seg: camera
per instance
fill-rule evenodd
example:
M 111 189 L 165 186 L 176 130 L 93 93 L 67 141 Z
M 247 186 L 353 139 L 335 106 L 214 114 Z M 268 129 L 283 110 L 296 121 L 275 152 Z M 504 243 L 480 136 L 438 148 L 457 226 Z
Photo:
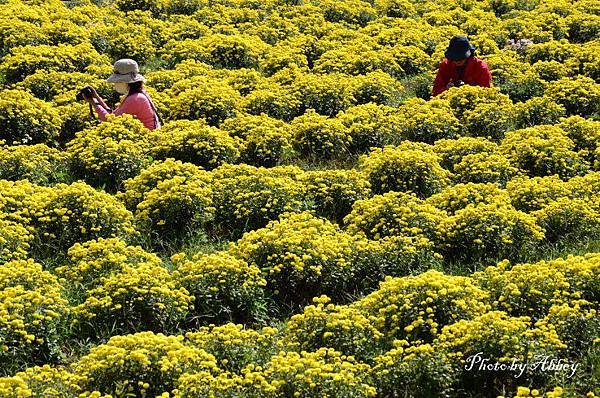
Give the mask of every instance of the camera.
M 92 98 L 93 94 L 93 89 L 91 86 L 87 86 L 82 89 L 76 94 L 76 100 L 78 101 L 82 101 L 88 98 Z
M 457 80 L 454 84 L 455 87 L 460 87 L 466 84 L 465 83 L 463 80 Z

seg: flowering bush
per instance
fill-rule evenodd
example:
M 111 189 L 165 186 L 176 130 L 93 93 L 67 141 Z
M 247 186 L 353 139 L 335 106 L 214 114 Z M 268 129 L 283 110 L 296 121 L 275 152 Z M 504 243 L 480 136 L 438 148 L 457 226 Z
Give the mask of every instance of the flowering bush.
M 109 116 L 107 122 L 101 123 L 96 127 L 77 133 L 75 138 L 67 144 L 67 150 L 71 157 L 71 169 L 75 176 L 82 178 L 92 186 L 104 186 L 107 190 L 114 191 L 118 190 L 126 179 L 133 177 L 149 164 L 150 146 L 148 139 L 149 132 L 138 119 L 130 115 Z
M 98 390 L 104 393 L 114 395 L 120 392 L 126 392 L 140 395 L 157 396 L 164 392 L 171 392 L 176 385 L 177 380 L 182 373 L 197 371 L 217 372 L 217 365 L 214 357 L 203 350 L 185 344 L 183 336 L 167 336 L 150 332 L 142 332 L 131 335 L 113 337 L 105 344 L 92 348 L 89 353 L 77 361 L 73 367 L 75 373 L 81 375 L 84 379 L 80 386 L 85 390 Z
M 82 243 L 75 243 L 67 252 L 67 259 L 65 263 L 55 269 L 55 273 L 61 278 L 60 283 L 76 292 L 80 290 L 84 293 L 88 289 L 98 285 L 103 277 L 119 272 L 126 266 L 134 267 L 140 264 L 150 264 L 156 266 L 161 266 L 161 260 L 154 254 L 146 252 L 140 246 L 130 246 L 122 240 L 117 238 L 99 238 Z
M 579 115 L 583 117 L 588 117 L 596 115 L 600 112 L 600 85 L 590 78 L 582 76 L 574 78 L 563 78 L 555 81 L 548 84 L 544 95 L 559 104 L 564 106 L 568 115 Z
M 301 112 L 308 109 L 312 109 L 317 113 L 324 116 L 334 116 L 339 112 L 345 110 L 355 102 L 351 95 L 350 88 L 340 82 L 348 75 L 333 73 L 324 75 L 310 74 L 302 74 L 294 81 L 293 90 L 297 92 L 300 100 L 300 108 Z
M 378 49 L 369 44 L 363 42 L 359 44 L 354 43 L 338 48 L 332 48 L 322 54 L 315 62 L 313 71 L 320 74 L 339 73 L 344 73 L 350 75 L 365 75 L 369 73 L 378 73 L 388 74 L 389 77 L 394 78 L 403 76 L 404 72 L 398 61 L 394 59 L 394 54 L 389 48 L 382 48 Z
M 353 106 L 344 111 L 340 112 L 336 117 L 345 126 L 347 134 L 349 137 L 349 152 L 357 154 L 368 152 L 371 147 L 380 147 L 386 144 L 395 144 L 400 142 L 402 138 L 400 135 L 397 127 L 400 123 L 400 116 L 396 108 L 369 103 L 361 105 Z
M 543 327 L 554 327 L 557 331 L 559 338 L 567 347 L 565 351 L 570 355 L 579 357 L 584 349 L 592 351 L 597 350 L 596 346 L 598 342 L 596 337 L 600 328 L 600 323 L 598 322 L 597 311 L 592 303 L 585 300 L 574 300 L 568 302 L 552 305 L 547 312 L 546 316 L 536 322 L 536 326 Z M 579 371 L 585 375 L 585 371 Z
M 385 237 L 406 236 L 423 237 L 434 242 L 439 242 L 438 225 L 446 216 L 445 212 L 430 205 L 413 195 L 399 192 L 389 192 L 382 195 L 376 195 L 371 198 L 357 201 L 352 207 L 352 211 L 344 220 L 348 232 L 352 234 L 363 233 L 369 238 L 377 240 Z
M 455 139 L 443 139 L 436 141 L 433 147 L 434 152 L 438 154 L 441 158 L 440 165 L 449 170 L 453 170 L 455 166 L 461 163 L 464 156 L 472 154 L 485 153 L 493 154 L 497 153 L 498 147 L 495 143 L 485 138 L 479 137 L 462 137 Z
M 240 240 L 230 246 L 230 252 L 237 257 L 242 259 L 252 266 L 260 267 L 267 282 L 266 289 L 280 304 L 302 305 L 314 297 L 325 293 L 337 301 L 358 282 L 352 278 L 360 271 L 361 264 L 358 260 L 360 253 L 377 249 L 359 237 L 342 232 L 337 225 L 315 217 L 307 212 L 289 214 L 269 223 L 265 228 L 246 233 Z
M 300 353 L 283 351 L 271 358 L 263 372 L 265 378 L 276 388 L 275 396 L 300 396 L 308 398 L 342 396 L 361 398 L 366 397 L 376 397 L 376 389 L 367 383 L 368 365 L 358 362 L 354 358 L 346 356 L 331 348 L 321 348 L 315 352 L 304 352 Z
M 457 365 L 442 351 L 429 344 L 407 345 L 406 340 L 395 341 L 395 347 L 389 351 L 375 358 L 371 372 L 378 394 L 385 396 L 396 396 L 403 393 L 415 397 L 428 397 L 436 394 L 445 393 L 450 394 L 457 379 L 459 370 Z
M 239 159 L 241 143 L 225 132 L 215 127 L 207 125 L 205 121 L 201 119 L 192 121 L 180 120 L 167 123 L 160 129 L 155 130 L 151 135 L 152 148 L 151 152 L 154 158 L 163 160 L 167 158 L 173 158 L 180 161 L 192 163 L 207 169 L 213 169 L 224 163 L 234 163 Z
M 97 284 L 87 290 L 80 303 L 72 308 L 73 321 L 80 335 L 104 338 L 113 334 L 131 333 L 146 330 L 161 332 L 169 330 L 186 316 L 191 307 L 192 299 L 187 290 L 178 288 L 172 275 L 162 266 L 147 262 L 133 265 L 123 264 L 120 270 L 101 278 Z
M 256 68 L 258 64 L 265 56 L 269 46 L 257 37 L 242 34 L 230 35 L 217 33 L 213 34 L 208 34 L 198 39 L 188 39 L 180 41 L 173 41 L 166 44 L 164 48 L 164 56 L 172 66 L 185 59 L 192 59 L 209 64 L 217 68 L 227 68 L 231 69 L 248 68 Z
M 67 311 L 66 302 L 61 296 L 61 287 L 56 278 L 48 272 L 43 270 L 41 265 L 31 260 L 15 260 L 4 263 L 0 268 L 0 359 L 7 366 L 2 368 L 1 375 L 13 371 L 26 364 L 32 364 L 52 360 L 52 356 L 56 354 L 54 348 L 58 338 L 57 328 L 63 314 Z
M 547 125 L 555 125 L 561 117 L 565 115 L 565 110 L 564 106 L 553 101 L 546 97 L 535 97 L 523 102 L 515 104 L 515 123 L 516 127 L 520 129 L 544 124 Z
M 353 307 L 330 304 L 330 300 L 326 295 L 313 299 L 314 304 L 306 306 L 302 314 L 293 315 L 287 323 L 284 332 L 282 343 L 286 350 L 300 352 L 305 351 L 312 352 L 325 347 L 333 348 L 345 355 L 353 357 L 361 361 L 371 360 L 381 349 L 381 340 L 383 336 L 359 310 Z
M 211 196 L 213 192 L 207 182 L 197 178 L 187 178 L 183 176 L 175 176 L 172 178 L 157 182 L 156 187 L 145 193 L 141 202 L 137 204 L 134 219 L 139 230 L 149 236 L 152 242 L 160 244 L 163 239 L 169 240 L 183 236 L 205 226 L 214 216 L 215 210 Z
M 519 210 L 527 212 L 540 209 L 551 203 L 559 198 L 570 196 L 570 189 L 568 185 L 556 175 L 551 176 L 527 178 L 529 177 L 519 177 L 512 180 L 507 184 L 507 190 L 511 198 L 512 205 Z
M 453 110 L 456 117 L 463 122 L 463 130 L 466 135 L 485 137 L 495 140 L 500 140 L 503 136 L 505 132 L 509 130 L 513 121 L 514 114 L 514 110 L 512 102 L 507 96 L 503 94 L 496 88 L 485 88 L 477 86 L 466 85 L 461 87 L 455 87 L 448 90 L 441 94 L 440 97 L 449 101 L 449 105 Z
M 263 113 L 273 118 L 289 121 L 302 113 L 300 110 L 302 100 L 299 92 L 293 91 L 288 87 L 272 83 L 266 84 L 249 93 L 242 101 L 242 110 L 253 115 L 259 115 Z
M 9 144 L 25 144 L 46 143 L 50 144 L 58 135 L 62 122 L 58 112 L 49 104 L 36 98 L 27 92 L 15 90 L 3 90 L 0 94 L 0 123 L 4 127 L 0 133 L 0 139 Z
M 239 108 L 239 104 L 241 97 L 237 91 L 223 82 L 214 79 L 209 81 L 204 78 L 190 85 L 193 87 L 180 92 L 170 98 L 167 104 L 167 114 L 170 119 L 182 119 L 195 120 L 204 117 L 210 126 L 217 126 L 226 119 L 235 116 Z M 190 86 L 189 80 L 187 85 Z
M 220 326 L 201 327 L 196 331 L 185 333 L 186 341 L 195 347 L 205 350 L 209 354 L 214 355 L 220 368 L 232 373 L 241 374 L 246 366 L 263 366 L 275 353 L 279 336 L 279 331 L 271 326 L 256 330 L 248 329 L 239 324 L 228 323 Z
M 242 165 L 223 165 L 213 171 L 213 182 L 211 187 L 213 191 L 213 205 L 215 209 L 215 224 L 212 232 L 217 234 L 221 233 L 239 235 L 245 231 L 251 230 L 263 227 L 271 220 L 275 220 L 282 213 L 288 211 L 297 211 L 305 208 L 304 199 L 304 189 L 298 178 L 302 174 L 302 170 L 294 166 L 278 167 L 268 169 Z
M 302 115 L 295 118 L 290 124 L 290 129 L 292 136 L 292 142 L 295 149 L 302 155 L 311 159 L 319 159 L 342 158 L 347 156 L 351 139 L 343 125 L 339 120 L 320 115 L 311 109 Z
M 11 398 L 41 396 L 52 398 L 56 398 L 68 396 L 76 396 L 94 398 L 109 398 L 99 394 L 95 396 L 82 394 L 80 385 L 82 378 L 64 369 L 53 368 L 47 365 L 30 367 L 22 371 L 11 377 L 0 378 L 0 395 L 4 397 Z M 81 395 L 76 394 L 81 393 Z
M 68 154 L 44 144 L 37 144 L 33 145 L 21 145 L 0 147 L 0 178 L 10 180 L 15 180 L 26 179 L 38 185 L 49 185 L 55 182 L 66 179 L 68 169 L 67 165 L 68 161 Z
M 464 155 L 459 163 L 454 165 L 453 172 L 453 179 L 458 182 L 465 183 L 471 182 L 474 183 L 495 183 L 500 186 L 504 187 L 513 177 L 519 173 L 519 169 L 513 166 L 508 158 L 500 154 L 492 154 L 485 152 L 478 152 L 480 153 Z
M 513 360 L 523 362 L 537 355 L 555 353 L 565 346 L 558 338 L 556 332 L 549 328 L 530 328 L 530 318 L 526 316 L 522 317 L 512 317 L 501 311 L 490 311 L 469 320 L 461 320 L 453 324 L 444 327 L 436 342 L 438 348 L 455 354 L 464 366 L 470 366 L 471 362 L 467 359 L 478 353 L 484 353 L 484 356 L 493 362 L 509 363 Z M 462 372 L 463 383 L 469 383 L 485 389 L 492 388 L 493 383 L 506 383 L 514 378 L 514 371 L 507 370 L 495 372 L 494 376 L 487 376 L 481 372 Z
M 132 214 L 120 203 L 110 195 L 96 190 L 82 182 L 77 182 L 70 185 L 58 184 L 51 188 L 39 189 L 27 199 L 27 205 L 31 212 L 35 240 L 31 250 L 42 256 L 64 252 L 75 243 L 82 242 L 102 237 L 106 238 L 111 237 L 135 235 L 135 231 L 132 224 Z
M 496 202 L 503 203 L 508 203 L 510 198 L 507 192 L 496 185 L 491 183 L 467 183 L 465 184 L 458 184 L 446 188 L 440 192 L 426 199 L 426 203 L 430 204 L 447 212 L 448 214 L 453 215 L 458 211 L 465 208 L 470 205 L 476 206 L 480 204 L 491 204 Z
M 30 248 L 30 244 L 33 239 L 33 236 L 24 225 L 13 221 L 0 218 L 0 264 L 13 260 L 26 259 Z
M 93 29 L 90 33 L 90 41 L 94 46 L 97 51 L 104 55 L 108 55 L 111 59 L 115 60 L 125 58 L 130 58 L 134 59 L 141 64 L 145 64 L 149 60 L 156 55 L 156 50 L 152 38 L 153 33 L 152 24 L 152 20 L 147 13 L 135 12 L 130 12 L 130 18 L 123 18 L 120 14 L 107 15 L 104 19 L 103 23 Z M 132 18 L 136 18 L 136 22 L 131 21 Z
M 586 119 L 580 116 L 572 116 L 560 121 L 557 126 L 565 131 L 567 135 L 575 144 L 575 150 L 579 152 L 594 168 L 596 170 L 600 170 L 600 151 L 598 150 L 600 147 L 600 122 L 592 120 Z
M 542 261 L 532 264 L 520 264 L 509 267 L 509 261 L 503 261 L 494 266 L 487 267 L 484 271 L 474 273 L 473 277 L 477 284 L 490 293 L 494 308 L 504 311 L 513 316 L 521 316 L 525 315 L 539 319 L 546 315 L 551 306 L 566 303 L 577 298 L 577 293 L 570 283 L 570 278 L 560 269 L 554 266 L 553 262 Z
M 11 50 L 11 54 L 6 56 L 3 60 L 2 66 L 0 70 L 5 74 L 7 82 L 14 83 L 22 80 L 29 75 L 40 69 L 51 71 L 84 72 L 94 73 L 100 71 L 98 68 L 110 64 L 108 57 L 100 54 L 88 43 L 82 43 L 77 45 L 59 44 L 57 46 L 45 45 L 28 45 L 20 47 L 16 47 Z
M 190 260 L 181 259 L 176 262 L 176 268 L 173 275 L 179 285 L 183 287 L 195 298 L 194 305 L 193 319 L 195 323 L 220 323 L 224 321 L 247 322 L 260 317 L 263 304 L 263 288 L 266 284 L 258 267 L 236 258 L 225 252 L 219 252 L 214 254 L 196 255 Z
M 381 284 L 379 289 L 351 305 L 368 317 L 374 325 L 385 337 L 385 341 L 390 344 L 397 339 L 431 342 L 440 332 L 443 326 L 452 324 L 461 319 L 470 319 L 486 312 L 490 307 L 487 301 L 488 293 L 481 289 L 468 277 L 446 275 L 438 271 L 431 270 L 416 276 L 407 276 L 395 278 L 388 277 Z
M 340 224 L 343 222 L 343 218 L 351 211 L 354 203 L 358 200 L 366 199 L 371 195 L 370 186 L 362 173 L 354 170 L 334 170 L 320 171 L 316 170 L 314 171 L 308 171 L 302 174 L 299 179 L 304 185 L 306 190 L 305 197 L 307 201 L 312 201 L 312 208 L 317 216 L 323 217 Z
M 566 178 L 580 174 L 584 174 L 588 166 L 575 150 L 575 145 L 559 127 L 543 125 L 514 131 L 507 133 L 501 144 L 499 149 L 511 162 L 515 166 L 530 176 L 543 176 L 557 174 L 562 178 Z
M 399 108 L 399 123 L 397 127 L 404 138 L 408 140 L 426 142 L 431 144 L 440 139 L 449 138 L 454 138 L 459 132 L 461 125 L 459 121 L 454 115 L 448 103 L 445 101 L 435 99 L 428 101 L 416 98 L 407 101 Z
M 191 180 L 198 179 L 207 182 L 211 179 L 210 174 L 199 167 L 190 163 L 184 163 L 180 161 L 169 158 L 163 161 L 155 161 L 133 178 L 126 180 L 123 185 L 124 192 L 118 192 L 116 197 L 124 203 L 127 209 L 134 211 L 139 203 L 143 201 L 147 193 L 151 191 L 157 187 L 158 183 L 178 176 L 182 177 L 186 180 Z
M 440 191 L 449 181 L 450 173 L 439 165 L 441 158 L 432 151 L 408 147 L 402 144 L 398 146 L 386 146 L 380 149 L 374 149 L 367 155 L 362 155 L 359 160 L 361 168 L 367 177 L 374 193 L 384 193 L 390 191 L 411 191 L 419 197 L 426 197 Z
M 501 258 L 514 258 L 522 255 L 536 246 L 544 237 L 544 232 L 536 223 L 534 217 L 517 210 L 504 202 L 495 202 L 490 204 L 482 203 L 475 206 L 470 205 L 460 210 L 456 211 L 454 215 L 442 221 L 439 226 L 444 241 L 442 254 L 450 258 L 474 261 L 484 258 L 491 252 Z
M 594 239 L 600 232 L 600 214 L 598 207 L 591 204 L 585 199 L 560 198 L 539 210 L 530 213 L 536 218 L 538 223 L 545 231 L 545 239 L 552 243 L 559 241 L 576 242 L 586 238 Z
M 240 160 L 248 165 L 271 167 L 276 165 L 284 158 L 290 155 L 291 149 L 291 137 L 290 130 L 284 122 L 270 117 L 264 114 L 258 116 L 252 115 L 239 116 L 225 120 L 220 127 L 232 136 L 239 138 L 243 141 L 241 152 Z
M 404 87 L 394 78 L 387 73 L 380 71 L 373 71 L 363 75 L 355 76 L 350 79 L 351 89 L 351 94 L 354 103 L 358 105 L 371 103 L 393 107 L 397 106 L 405 92 Z M 364 59 L 366 54 L 359 55 Z

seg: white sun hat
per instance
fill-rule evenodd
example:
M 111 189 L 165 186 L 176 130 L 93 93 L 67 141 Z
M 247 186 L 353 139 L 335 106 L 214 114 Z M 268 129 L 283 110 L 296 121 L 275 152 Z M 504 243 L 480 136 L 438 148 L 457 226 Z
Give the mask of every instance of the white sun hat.
M 121 59 L 115 62 L 114 67 L 113 73 L 106 81 L 110 83 L 132 83 L 146 80 L 139 72 L 139 68 L 136 61 L 131 59 Z

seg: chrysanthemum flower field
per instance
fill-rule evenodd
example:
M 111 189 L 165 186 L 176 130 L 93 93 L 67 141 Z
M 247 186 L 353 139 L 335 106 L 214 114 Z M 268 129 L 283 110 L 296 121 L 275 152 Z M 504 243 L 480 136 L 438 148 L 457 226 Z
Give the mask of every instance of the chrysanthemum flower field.
M 0 0 L 0 398 L 262 398 L 597 397 L 600 389 L 600 3 L 591 0 Z M 74 99 L 80 88 L 91 84 L 112 106 L 121 100 L 106 80 L 118 58 L 135 58 L 146 78 L 145 86 L 166 123 L 152 132 L 133 116 L 110 117 L 102 124 L 91 118 L 87 104 Z M 432 82 L 451 36 L 466 35 L 493 74 L 492 88 L 461 86 L 431 98 Z M 527 38 L 527 47 L 509 44 Z

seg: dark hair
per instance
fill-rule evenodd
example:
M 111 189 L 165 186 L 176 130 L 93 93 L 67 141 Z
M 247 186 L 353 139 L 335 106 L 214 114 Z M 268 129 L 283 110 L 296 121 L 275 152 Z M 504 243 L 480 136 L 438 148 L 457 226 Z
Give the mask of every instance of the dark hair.
M 138 82 L 128 83 L 129 87 L 129 89 L 128 96 L 133 94 L 136 93 L 141 93 L 143 89 L 143 82 L 141 81 L 136 81 Z

